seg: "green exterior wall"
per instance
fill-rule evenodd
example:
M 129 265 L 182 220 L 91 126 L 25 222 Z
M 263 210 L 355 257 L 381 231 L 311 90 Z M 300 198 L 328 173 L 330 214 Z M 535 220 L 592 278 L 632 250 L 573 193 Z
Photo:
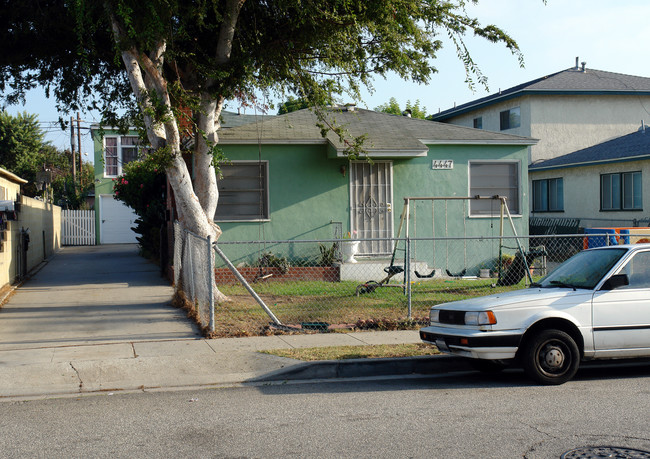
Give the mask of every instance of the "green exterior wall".
M 229 160 L 261 160 L 269 162 L 270 220 L 261 222 L 218 222 L 223 231 L 220 241 L 264 241 L 333 239 L 335 233 L 333 222 L 341 222 L 344 235 L 350 230 L 349 174 L 342 176 L 341 167 L 349 163 L 344 159 L 328 159 L 326 145 L 261 145 L 261 153 L 256 145 L 220 145 Z M 398 230 L 405 197 L 453 196 L 460 197 L 469 195 L 468 164 L 470 160 L 507 160 L 519 162 L 521 194 L 520 198 L 520 214 L 512 216 L 518 235 L 528 234 L 528 219 L 520 216 L 528 216 L 527 146 L 432 145 L 427 157 L 404 159 L 390 159 L 393 164 L 393 215 L 395 237 Z M 443 237 L 498 237 L 500 218 L 467 217 L 469 204 L 462 201 L 439 201 L 434 204 L 435 215 L 432 215 L 431 202 L 419 202 L 412 205 L 409 236 L 422 238 Z M 317 247 L 311 246 L 312 253 L 295 253 L 298 245 L 264 244 L 262 250 L 280 256 L 317 258 Z M 470 268 L 476 271 L 480 265 L 495 257 L 494 244 L 484 244 L 483 249 L 472 248 L 474 262 Z M 228 252 L 235 264 L 252 262 L 250 250 L 261 251 L 260 246 L 229 247 Z M 417 244 L 418 253 L 429 254 L 449 249 L 439 244 L 436 249 L 433 242 L 424 241 Z M 450 170 L 432 170 L 433 159 L 454 160 L 454 168 Z M 463 256 L 457 262 L 455 268 L 445 261 L 445 265 L 451 269 L 463 268 L 467 257 Z M 505 235 L 513 235 L 508 221 L 504 221 Z M 499 205 L 495 201 L 495 213 L 499 214 Z M 436 222 L 434 233 L 432 220 Z
M 101 194 L 113 194 L 113 183 L 111 178 L 104 178 L 103 138 L 99 134 L 97 131 L 91 131 L 93 137 L 94 153 L 94 169 L 96 202 L 95 211 L 96 244 L 100 244 L 101 219 L 100 198 Z
M 346 160 L 328 159 L 326 145 L 301 146 L 297 145 L 262 145 L 261 160 L 268 161 L 270 221 L 256 222 L 218 222 L 223 231 L 221 241 L 258 241 L 261 233 L 264 240 L 306 240 L 331 239 L 335 236 L 333 222 L 343 222 L 345 231 L 348 226 L 349 216 L 348 176 L 343 176 L 340 171 L 341 166 L 347 164 Z M 258 156 L 258 146 L 227 145 L 222 147 L 227 158 L 232 161 L 243 160 L 256 160 Z
M 261 232 L 266 240 L 330 239 L 334 235 L 331 222 L 343 222 L 343 233 L 350 231 L 349 175 L 342 176 L 340 168 L 348 162 L 343 159 L 327 159 L 325 146 L 274 145 L 262 147 L 260 160 L 269 161 L 270 222 L 218 222 L 223 231 L 221 241 L 235 241 L 258 240 Z M 469 191 L 468 164 L 470 160 L 514 160 L 520 162 L 520 177 L 522 192 L 520 197 L 521 215 L 528 215 L 526 147 L 482 146 L 431 146 L 429 156 L 409 159 L 393 159 L 393 215 L 396 233 L 405 197 L 450 196 L 467 196 Z M 490 236 L 494 219 L 481 217 L 463 218 L 457 213 L 462 211 L 462 204 L 449 202 L 447 214 L 456 210 L 456 215 L 448 215 L 447 230 L 448 236 Z M 230 160 L 254 160 L 258 155 L 258 146 L 223 145 L 222 149 Z M 431 164 L 433 159 L 454 159 L 453 170 L 433 170 Z M 527 233 L 527 220 L 518 215 L 514 219 L 518 234 Z M 436 203 L 436 215 L 445 205 Z M 437 228 L 436 236 L 443 237 L 442 228 Z M 429 224 L 429 234 L 423 237 L 433 237 Z

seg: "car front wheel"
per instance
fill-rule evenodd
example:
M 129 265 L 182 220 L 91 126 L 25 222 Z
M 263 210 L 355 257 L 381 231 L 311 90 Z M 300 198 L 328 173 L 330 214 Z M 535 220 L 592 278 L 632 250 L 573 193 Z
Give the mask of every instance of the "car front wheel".
M 574 376 L 578 369 L 580 357 L 578 346 L 570 335 L 560 330 L 544 330 L 531 337 L 525 345 L 523 355 L 523 367 L 528 376 L 540 383 L 550 385 L 556 385 L 563 384 Z

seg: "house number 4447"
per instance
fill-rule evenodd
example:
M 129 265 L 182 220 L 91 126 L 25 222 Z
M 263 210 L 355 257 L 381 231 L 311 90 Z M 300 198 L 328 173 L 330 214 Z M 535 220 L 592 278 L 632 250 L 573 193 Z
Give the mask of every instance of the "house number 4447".
M 437 169 L 453 169 L 453 164 L 454 164 L 453 160 L 433 160 L 432 163 L 432 169 L 436 170 Z

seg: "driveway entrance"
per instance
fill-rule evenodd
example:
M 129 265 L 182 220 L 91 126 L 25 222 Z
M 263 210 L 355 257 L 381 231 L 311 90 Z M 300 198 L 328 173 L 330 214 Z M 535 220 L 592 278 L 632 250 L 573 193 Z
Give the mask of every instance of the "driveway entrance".
M 19 349 L 106 343 L 200 338 L 199 332 L 182 311 L 171 306 L 170 301 L 174 291 L 167 281 L 161 277 L 159 268 L 138 255 L 138 247 L 134 244 L 75 247 L 65 247 L 53 257 L 44 267 L 18 288 L 0 310 L 0 350 Z

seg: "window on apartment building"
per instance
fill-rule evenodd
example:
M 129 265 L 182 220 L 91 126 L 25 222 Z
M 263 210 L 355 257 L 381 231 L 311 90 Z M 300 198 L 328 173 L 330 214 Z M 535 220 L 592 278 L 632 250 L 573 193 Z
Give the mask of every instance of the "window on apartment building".
M 473 128 L 477 129 L 481 129 L 483 128 L 482 121 L 482 117 L 478 117 L 473 119 Z
M 506 196 L 507 204 L 511 214 L 521 215 L 520 200 L 520 171 L 519 162 L 507 162 L 469 161 L 470 196 Z M 500 203 L 496 200 L 470 200 L 470 216 L 498 216 L 500 212 Z
M 520 127 L 521 120 L 520 111 L 520 107 L 515 107 L 508 110 L 502 111 L 500 113 L 500 130 L 504 130 L 516 128 Z
M 563 178 L 549 178 L 551 179 L 534 180 L 532 181 L 533 189 L 533 212 L 556 212 L 564 210 L 563 201 Z
M 268 162 L 240 162 L 234 161 L 227 164 L 220 165 L 221 178 L 218 180 L 219 202 L 215 216 L 215 221 L 256 221 L 269 219 L 268 188 Z
M 105 144 L 104 155 L 104 175 L 107 177 L 115 177 L 121 174 L 123 166 L 128 163 L 137 159 L 140 145 L 140 139 L 136 136 L 107 136 L 104 140 Z
M 601 175 L 601 211 L 624 210 L 642 210 L 642 176 L 640 171 L 622 173 L 604 174 Z

